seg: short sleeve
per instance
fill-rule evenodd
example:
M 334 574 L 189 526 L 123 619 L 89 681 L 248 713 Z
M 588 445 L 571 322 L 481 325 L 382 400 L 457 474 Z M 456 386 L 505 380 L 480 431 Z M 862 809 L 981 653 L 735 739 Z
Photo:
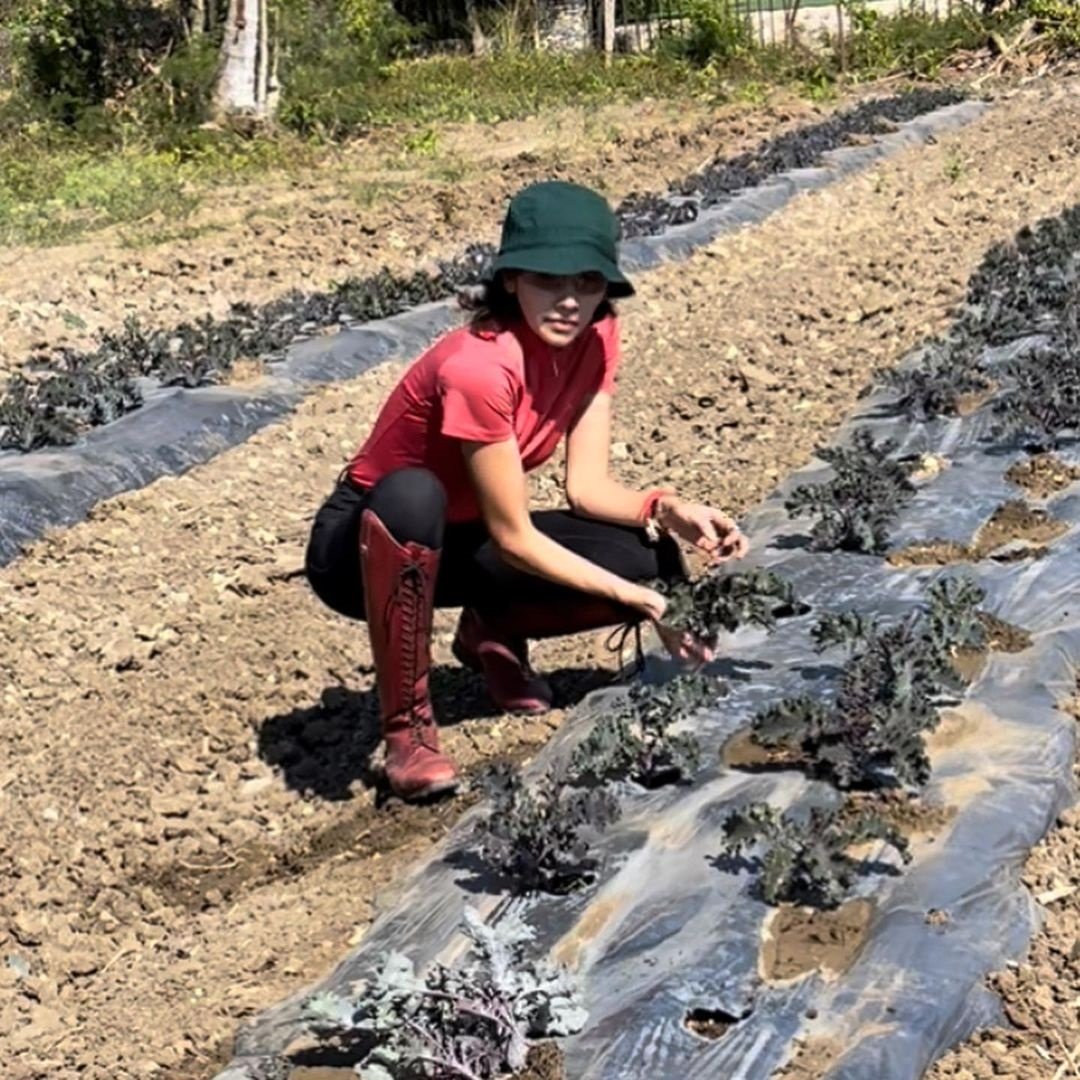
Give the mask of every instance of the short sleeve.
M 614 394 L 617 382 L 617 374 L 622 359 L 620 329 L 618 320 L 615 316 L 610 316 L 599 323 L 597 327 L 603 348 L 603 371 L 601 380 L 600 391 L 609 394 Z
M 448 359 L 441 367 L 438 378 L 438 389 L 442 404 L 441 433 L 448 437 L 484 443 L 500 442 L 514 434 L 514 417 L 520 389 L 510 367 L 497 357 L 464 353 Z

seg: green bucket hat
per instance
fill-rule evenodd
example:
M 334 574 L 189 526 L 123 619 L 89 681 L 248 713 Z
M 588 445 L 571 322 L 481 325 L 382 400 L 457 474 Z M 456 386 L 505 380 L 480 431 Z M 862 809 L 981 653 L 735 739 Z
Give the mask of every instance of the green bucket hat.
M 585 187 L 564 181 L 544 181 L 527 186 L 511 199 L 503 226 L 500 248 L 492 268 L 492 276 L 502 270 L 521 270 L 562 276 L 592 271 L 602 273 L 608 283 L 608 296 L 614 299 L 632 296 L 635 290 L 617 265 L 618 220 L 605 199 L 600 194 Z

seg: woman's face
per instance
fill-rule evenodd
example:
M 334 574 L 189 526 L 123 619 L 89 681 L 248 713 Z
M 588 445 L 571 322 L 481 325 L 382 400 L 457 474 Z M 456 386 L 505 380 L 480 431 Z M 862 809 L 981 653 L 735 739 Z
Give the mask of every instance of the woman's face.
M 573 342 L 590 324 L 597 309 L 605 297 L 607 286 L 606 278 L 601 273 L 589 272 L 566 276 L 558 276 L 526 271 L 519 271 L 506 275 L 504 283 L 507 291 L 516 297 L 527 325 L 547 344 L 554 347 L 564 347 Z

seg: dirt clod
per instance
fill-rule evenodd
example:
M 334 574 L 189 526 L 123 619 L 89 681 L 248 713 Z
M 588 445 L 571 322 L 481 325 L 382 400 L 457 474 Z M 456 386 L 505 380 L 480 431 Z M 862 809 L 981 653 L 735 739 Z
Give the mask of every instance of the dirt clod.
M 563 1052 L 556 1042 L 545 1042 L 531 1047 L 529 1053 L 525 1070 L 518 1074 L 520 1080 L 566 1080 L 566 1076 Z

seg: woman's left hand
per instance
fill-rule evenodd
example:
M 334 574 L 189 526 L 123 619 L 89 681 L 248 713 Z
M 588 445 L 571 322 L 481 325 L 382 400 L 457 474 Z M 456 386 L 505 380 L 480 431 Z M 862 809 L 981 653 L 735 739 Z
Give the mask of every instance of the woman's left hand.
M 733 519 L 719 510 L 702 504 L 685 501 L 673 496 L 665 496 L 660 502 L 657 509 L 659 522 L 663 527 L 711 557 L 713 562 L 720 563 L 744 557 L 748 550 L 748 542 Z

